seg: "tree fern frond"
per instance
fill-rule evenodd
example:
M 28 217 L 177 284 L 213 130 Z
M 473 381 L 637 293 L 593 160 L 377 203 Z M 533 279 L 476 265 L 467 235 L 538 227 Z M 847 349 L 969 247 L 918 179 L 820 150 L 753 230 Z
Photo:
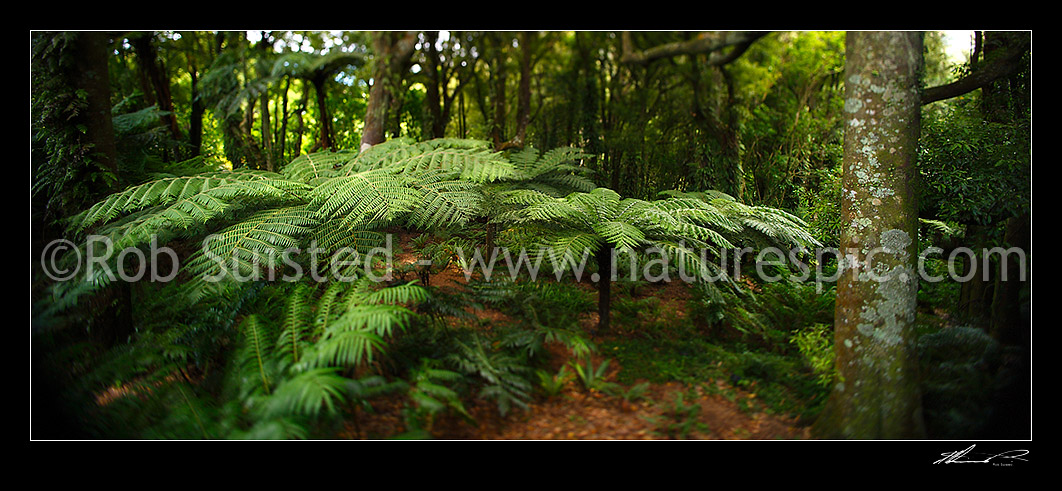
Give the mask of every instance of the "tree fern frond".
M 593 229 L 600 236 L 618 248 L 635 249 L 639 248 L 646 240 L 645 233 L 637 227 L 628 223 L 620 221 L 607 221 L 594 224 Z
M 108 222 L 122 215 L 153 206 L 184 202 L 188 202 L 209 205 L 211 198 L 218 200 L 240 196 L 254 197 L 280 195 L 286 196 L 292 193 L 307 192 L 308 188 L 302 184 L 285 181 L 275 174 L 255 171 L 239 171 L 235 172 L 215 172 L 186 177 L 165 178 L 141 184 L 111 195 L 74 218 L 70 224 L 75 231 L 81 231 L 100 223 Z M 258 185 L 249 185 L 253 181 L 258 181 Z
M 203 243 L 203 248 L 191 256 L 185 266 L 185 271 L 194 276 L 209 275 L 219 279 L 224 272 L 237 273 L 243 277 L 248 277 L 260 271 L 263 266 L 270 265 L 279 266 L 287 250 L 298 250 L 303 240 L 318 225 L 317 214 L 302 205 L 261 211 L 207 238 Z M 234 271 L 225 267 L 237 267 Z
M 354 158 L 355 154 L 343 151 L 338 152 L 323 151 L 299 155 L 283 168 L 282 173 L 287 179 L 303 182 L 309 182 L 314 179 L 334 177 L 339 174 L 337 169 L 341 168 Z
M 243 334 L 250 354 L 249 359 L 255 368 L 263 389 L 266 394 L 271 392 L 270 376 L 266 373 L 270 370 L 266 367 L 271 353 L 271 337 L 267 327 L 260 323 L 256 315 L 249 315 L 240 325 L 240 330 Z
M 415 227 L 424 228 L 431 228 L 465 224 L 479 214 L 483 197 L 477 186 L 469 181 L 458 179 L 445 179 L 446 174 L 441 172 L 426 172 L 407 177 L 406 184 L 421 192 L 421 197 L 411 214 L 408 222 Z
M 311 232 L 309 246 L 318 248 L 326 254 L 331 254 L 343 248 L 351 248 L 360 253 L 367 253 L 373 249 L 384 244 L 386 239 L 386 235 L 373 231 L 353 228 L 337 220 L 323 222 Z
M 329 179 L 311 192 L 309 206 L 320 214 L 323 220 L 327 220 L 341 217 L 344 225 L 357 226 L 380 220 L 391 220 L 400 213 L 409 211 L 415 206 L 420 196 L 416 191 L 404 185 L 399 177 L 383 170 L 371 170 L 355 174 Z
M 439 170 L 453 173 L 463 179 L 479 183 L 494 181 L 512 176 L 513 172 L 513 165 L 500 154 L 485 149 L 440 147 L 423 152 L 413 154 L 401 159 L 396 160 L 385 167 L 393 172 L 410 174 L 430 170 Z
M 312 325 L 309 321 L 309 289 L 305 284 L 296 283 L 288 299 L 282 330 L 277 343 L 277 350 L 286 356 L 290 354 L 292 363 L 298 363 L 300 356 L 303 352 L 312 332 Z

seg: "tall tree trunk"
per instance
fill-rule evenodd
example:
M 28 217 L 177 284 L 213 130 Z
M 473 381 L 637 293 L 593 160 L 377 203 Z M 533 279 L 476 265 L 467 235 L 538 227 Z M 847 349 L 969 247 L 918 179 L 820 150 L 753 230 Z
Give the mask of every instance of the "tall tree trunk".
M 718 67 L 725 84 L 727 92 L 726 105 L 723 109 L 726 115 L 726 121 L 721 126 L 721 142 L 723 146 L 723 159 L 725 167 L 723 173 L 729 193 L 739 202 L 744 201 L 744 174 L 740 149 L 740 139 L 737 127 L 737 104 L 734 94 L 734 83 L 732 75 L 725 67 Z
M 438 31 L 427 31 L 425 35 L 426 61 L 423 67 L 427 79 L 425 101 L 428 110 L 429 126 L 431 138 L 440 138 L 444 137 L 445 123 L 443 119 L 442 108 L 443 103 L 440 86 L 445 91 L 440 75 L 438 65 L 439 55 L 436 45 L 438 38 Z
M 87 31 L 79 33 L 76 43 L 75 70 L 74 79 L 78 89 L 85 94 L 86 109 L 79 117 L 84 128 L 87 142 L 93 149 L 94 158 L 101 168 L 107 169 L 114 174 L 115 180 L 110 188 L 97 190 L 103 194 L 120 190 L 124 184 L 119 174 L 110 99 L 110 82 L 108 70 L 108 37 L 101 32 Z
M 290 76 L 286 79 L 281 98 L 280 124 L 278 132 L 275 136 L 275 146 L 279 148 L 278 153 L 282 160 L 287 161 L 286 135 L 288 119 L 288 94 L 292 81 Z
M 334 149 L 335 145 L 332 124 L 332 118 L 328 109 L 327 101 L 326 86 L 327 78 L 322 75 L 314 77 L 311 81 L 315 89 L 316 99 L 319 111 L 319 130 L 318 139 L 314 146 L 316 149 Z
M 293 153 L 293 158 L 301 155 L 303 136 L 305 132 L 305 125 L 304 114 L 306 111 L 308 106 L 309 92 L 309 82 L 303 79 L 302 90 L 302 95 L 299 107 L 296 111 L 297 121 L 298 121 L 295 138 Z
M 464 93 L 463 92 L 459 94 L 459 100 L 458 104 L 459 110 L 459 133 L 461 138 L 467 138 L 466 124 L 465 101 Z
M 991 297 L 990 293 L 994 278 L 993 271 L 984 267 L 983 255 L 978 253 L 988 242 L 987 236 L 991 228 L 977 224 L 968 224 L 964 236 L 964 242 L 973 252 L 973 256 L 962 255 L 964 269 L 963 276 L 972 275 L 968 280 L 961 283 L 960 288 L 960 317 L 963 322 L 981 328 L 986 328 L 990 309 Z
M 191 106 L 189 120 L 189 134 L 188 138 L 193 157 L 201 155 L 203 125 L 203 119 L 205 112 L 205 106 L 199 96 L 198 85 L 198 73 L 194 65 L 190 65 L 189 72 L 191 79 Z
M 505 64 L 506 57 L 502 54 L 505 48 L 503 43 L 494 49 L 495 57 L 490 67 L 490 73 L 493 84 L 493 113 L 490 134 L 495 150 L 500 150 L 505 141 L 505 134 L 507 114 L 507 97 L 506 93 L 507 75 Z
M 389 32 L 379 32 L 374 34 L 373 43 L 376 58 L 373 74 L 373 84 L 370 90 L 360 148 L 364 149 L 385 141 L 385 130 L 388 109 L 391 107 L 393 87 L 401 82 L 402 71 L 412 55 L 417 38 L 416 32 L 397 33 Z
M 520 33 L 520 46 L 521 50 L 520 65 L 520 78 L 518 86 L 517 101 L 516 126 L 513 136 L 506 146 L 511 147 L 522 148 L 525 143 L 527 129 L 530 119 L 531 90 L 530 86 L 531 80 L 533 45 L 532 38 L 533 33 L 525 31 Z
M 181 139 L 179 127 L 174 110 L 168 77 L 166 76 L 164 67 L 159 67 L 158 54 L 154 41 L 154 32 L 149 32 L 131 39 L 131 43 L 137 54 L 140 68 L 151 83 L 154 93 L 154 99 L 157 103 L 160 110 L 169 113 L 161 117 L 168 128 L 174 141 Z
M 91 31 L 79 33 L 76 44 L 74 83 L 77 89 L 85 94 L 86 107 L 77 122 L 84 126 L 86 143 L 93 148 L 93 157 L 99 165 L 113 173 L 116 178 L 108 191 L 112 192 L 122 189 L 124 185 L 118 171 L 110 97 L 110 82 L 108 70 L 108 38 L 104 33 Z M 131 289 L 129 282 L 118 282 L 105 289 L 101 299 L 104 304 L 103 321 L 107 323 L 106 327 L 98 331 L 98 340 L 108 347 L 124 340 L 134 331 L 132 312 Z
M 272 130 L 268 84 L 259 96 L 259 102 L 261 113 L 261 138 L 266 170 L 271 172 L 275 170 L 275 158 L 272 134 Z M 255 66 L 258 78 L 269 77 L 270 71 L 268 56 L 273 49 L 273 37 L 272 32 L 263 31 L 260 41 L 254 47 L 259 51 L 258 60 Z
M 266 170 L 271 172 L 275 170 L 275 160 L 273 148 L 273 141 L 271 133 L 271 118 L 269 108 L 269 104 L 268 91 L 263 91 L 260 97 L 260 103 L 262 116 L 261 119 L 261 134 Z
M 925 437 L 914 331 L 917 285 L 916 260 L 918 253 L 918 209 L 914 189 L 916 149 L 920 131 L 920 101 L 919 78 L 922 67 L 922 32 L 849 32 L 846 40 L 843 217 L 847 224 L 842 234 L 841 249 L 853 260 L 837 283 L 835 322 L 836 383 L 813 432 L 819 437 L 854 439 L 900 439 Z

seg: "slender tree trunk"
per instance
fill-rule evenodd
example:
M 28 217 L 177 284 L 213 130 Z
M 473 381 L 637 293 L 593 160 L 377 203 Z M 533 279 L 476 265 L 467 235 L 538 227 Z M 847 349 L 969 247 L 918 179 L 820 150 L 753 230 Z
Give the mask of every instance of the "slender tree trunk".
M 323 76 L 317 76 L 311 81 L 315 89 L 316 99 L 319 111 L 319 132 L 318 139 L 314 147 L 320 149 L 333 149 L 335 145 L 332 126 L 332 118 L 329 112 L 327 103 L 326 84 L 327 79 Z
M 302 86 L 302 95 L 299 107 L 296 111 L 297 121 L 298 121 L 293 152 L 293 158 L 298 157 L 301 153 L 302 144 L 305 127 L 304 113 L 306 112 L 308 106 L 309 90 L 309 82 L 304 80 Z
M 973 257 L 962 255 L 964 270 L 962 275 L 972 275 L 968 280 L 961 283 L 960 290 L 960 316 L 963 321 L 973 326 L 986 328 L 990 309 L 991 297 L 989 293 L 993 279 L 992 271 L 984 268 L 983 255 L 977 253 L 987 243 L 986 236 L 990 229 L 982 225 L 970 224 L 966 228 L 964 242 L 974 253 Z
M 490 135 L 495 149 L 500 150 L 505 141 L 505 133 L 507 109 L 507 97 L 506 93 L 507 75 L 504 63 L 505 59 L 501 52 L 504 48 L 496 46 L 495 59 L 491 67 L 491 76 L 494 85 L 493 90 L 493 115 Z
M 198 74 L 194 65 L 189 67 L 189 73 L 191 77 L 191 107 L 189 121 L 189 143 L 191 147 L 192 157 L 201 155 L 203 125 L 203 119 L 205 112 L 205 107 L 199 96 L 198 87 Z
M 425 34 L 426 61 L 423 67 L 427 79 L 425 101 L 428 111 L 430 134 L 431 138 L 442 138 L 445 127 L 442 111 L 442 98 L 440 88 L 443 84 L 441 80 L 438 66 L 439 54 L 436 48 L 438 37 L 438 31 L 430 31 Z
M 725 67 L 718 67 L 725 83 L 727 92 L 726 106 L 724 110 L 727 118 L 723 125 L 721 134 L 722 138 L 724 162 L 726 166 L 724 173 L 729 193 L 739 202 L 744 202 L 744 173 L 740 148 L 740 139 L 738 131 L 737 110 L 737 104 L 734 94 L 734 83 L 732 75 Z
M 599 292 L 598 307 L 599 315 L 598 332 L 602 334 L 608 332 L 610 327 L 610 295 L 612 272 L 612 256 L 614 249 L 610 244 L 606 244 L 601 247 L 597 254 L 598 270 L 598 294 Z
M 269 98 L 265 90 L 260 97 L 260 103 L 262 115 L 261 120 L 261 132 L 264 156 L 265 160 L 266 170 L 271 172 L 275 170 L 275 160 L 273 146 L 273 140 L 270 134 L 271 124 L 271 117 L 269 109 Z
M 275 170 L 275 157 L 272 134 L 272 126 L 270 108 L 270 100 L 268 86 L 260 93 L 259 102 L 261 113 L 261 138 L 266 170 L 271 172 Z M 269 76 L 270 70 L 268 57 L 273 48 L 273 33 L 263 31 L 261 38 L 255 47 L 259 52 L 259 59 L 256 65 L 256 71 L 259 78 L 265 78 Z
M 161 117 L 175 141 L 181 138 L 179 127 L 174 110 L 168 78 L 165 74 L 165 68 L 158 65 L 158 53 L 154 41 L 154 33 L 150 32 L 134 38 L 131 42 L 137 53 L 139 64 L 145 75 L 152 85 L 154 93 L 154 99 L 157 103 L 160 110 L 169 113 Z
M 275 136 L 275 146 L 279 148 L 278 153 L 282 160 L 287 161 L 286 135 L 287 131 L 288 115 L 288 94 L 292 82 L 290 76 L 286 80 L 283 90 L 281 100 L 280 123 L 278 132 Z
M 465 103 L 465 98 L 463 92 L 459 94 L 459 100 L 458 104 L 459 110 L 459 133 L 462 139 L 467 137 L 466 126 Z
M 843 204 L 842 215 L 847 224 L 842 234 L 841 249 L 852 261 L 838 282 L 835 318 L 835 344 L 837 380 L 813 433 L 820 437 L 854 439 L 898 439 L 925 438 L 914 331 L 917 284 L 917 204 L 914 189 L 916 149 L 920 131 L 920 101 L 919 78 L 922 67 L 922 32 L 848 32 L 846 44 Z
M 522 148 L 525 144 L 527 128 L 530 120 L 531 86 L 532 56 L 533 52 L 532 33 L 524 31 L 520 35 L 520 46 L 521 50 L 520 67 L 520 79 L 518 87 L 517 100 L 516 127 L 514 134 L 508 143 L 508 147 Z

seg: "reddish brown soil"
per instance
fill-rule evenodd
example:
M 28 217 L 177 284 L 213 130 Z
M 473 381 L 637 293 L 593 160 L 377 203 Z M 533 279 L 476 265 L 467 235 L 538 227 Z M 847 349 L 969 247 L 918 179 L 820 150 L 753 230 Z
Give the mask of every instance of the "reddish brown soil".
M 466 406 L 476 422 L 475 426 L 456 416 L 444 415 L 433 421 L 429 430 L 434 439 L 524 440 L 591 439 L 599 440 L 666 439 L 677 435 L 667 435 L 657 423 L 668 419 L 662 414 L 678 394 L 683 393 L 685 405 L 700 405 L 699 419 L 707 428 L 688 432 L 686 439 L 809 439 L 808 428 L 799 426 L 791 419 L 740 408 L 737 403 L 721 395 L 704 393 L 699 388 L 694 391 L 678 383 L 652 384 L 643 399 L 632 402 L 596 391 L 587 391 L 576 381 L 571 381 L 559 395 L 552 397 L 537 395 L 526 410 L 515 408 L 502 417 L 493 401 L 467 400 Z M 350 418 L 338 438 L 346 439 L 387 438 L 406 432 L 402 414 L 407 399 L 398 395 L 372 401 L 372 412 L 360 412 L 356 423 Z M 686 315 L 686 303 L 691 293 L 680 281 L 645 286 L 637 297 L 653 296 L 661 300 L 661 311 L 680 317 Z M 442 289 L 458 287 L 466 282 L 463 271 L 454 263 L 431 278 L 431 285 Z M 411 263 L 417 260 L 407 242 L 413 234 L 397 234 L 404 251 L 394 257 L 396 264 Z M 511 321 L 503 314 L 496 311 L 471 310 L 485 326 Z M 568 361 L 569 354 L 562 346 L 550 345 L 552 369 L 557 370 Z M 598 314 L 594 312 L 580 317 L 580 323 L 587 327 L 596 326 Z M 729 393 L 752 400 L 755 395 L 736 388 L 725 387 Z M 613 380 L 622 368 L 613 361 L 606 380 Z M 591 283 L 581 283 L 581 287 L 597 292 Z M 598 365 L 604 358 L 595 357 L 594 366 Z

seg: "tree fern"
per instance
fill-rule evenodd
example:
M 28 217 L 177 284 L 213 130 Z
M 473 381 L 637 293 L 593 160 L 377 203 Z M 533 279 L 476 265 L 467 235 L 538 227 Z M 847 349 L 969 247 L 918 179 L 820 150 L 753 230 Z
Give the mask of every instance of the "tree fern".
M 449 172 L 437 171 L 418 172 L 406 178 L 407 185 L 420 192 L 421 198 L 411 212 L 408 223 L 417 228 L 432 228 L 450 225 L 463 225 L 478 216 L 481 212 L 483 197 L 481 190 L 472 182 L 462 179 L 452 179 Z
M 389 172 L 380 170 L 371 170 L 355 174 L 330 179 L 315 188 L 310 194 L 310 208 L 318 212 L 323 220 L 340 219 L 343 225 L 355 226 L 377 221 L 394 219 L 397 215 L 412 210 L 420 197 L 416 191 L 404 185 L 402 179 Z
M 257 316 L 253 314 L 244 319 L 239 328 L 244 340 L 243 361 L 242 365 L 249 368 L 258 379 L 253 385 L 260 385 L 261 390 L 267 394 L 271 392 L 273 373 L 271 358 L 273 351 L 273 338 L 272 333 L 267 324 L 260 322 Z
M 265 198 L 298 199 L 310 189 L 304 184 L 286 180 L 276 174 L 257 171 L 239 171 L 235 172 L 215 172 L 187 177 L 165 178 L 134 186 L 112 195 L 71 219 L 71 229 L 81 231 L 98 224 L 105 223 L 125 214 L 157 205 L 167 205 L 159 213 L 169 213 L 173 222 L 185 225 L 198 218 L 203 221 L 219 213 L 234 200 L 240 198 Z
M 276 349 L 286 358 L 289 354 L 292 363 L 298 363 L 301 355 L 305 353 L 307 346 L 311 341 L 312 332 L 312 322 L 309 301 L 310 294 L 309 287 L 303 283 L 296 283 L 288 298 L 282 330 L 278 337 Z
M 318 222 L 316 213 L 307 209 L 305 205 L 298 206 L 264 210 L 254 214 L 208 237 L 203 243 L 203 247 L 189 258 L 185 266 L 186 273 L 195 276 L 207 275 L 213 278 L 220 278 L 224 273 L 237 274 L 244 279 L 262 273 L 262 268 L 272 265 L 280 265 L 286 250 L 298 250 L 303 242 L 303 238 L 309 235 Z
M 282 169 L 281 174 L 289 179 L 302 182 L 309 183 L 322 179 L 339 176 L 338 170 L 351 161 L 356 155 L 352 153 L 343 151 L 338 152 L 322 151 L 300 155 L 295 158 Z

